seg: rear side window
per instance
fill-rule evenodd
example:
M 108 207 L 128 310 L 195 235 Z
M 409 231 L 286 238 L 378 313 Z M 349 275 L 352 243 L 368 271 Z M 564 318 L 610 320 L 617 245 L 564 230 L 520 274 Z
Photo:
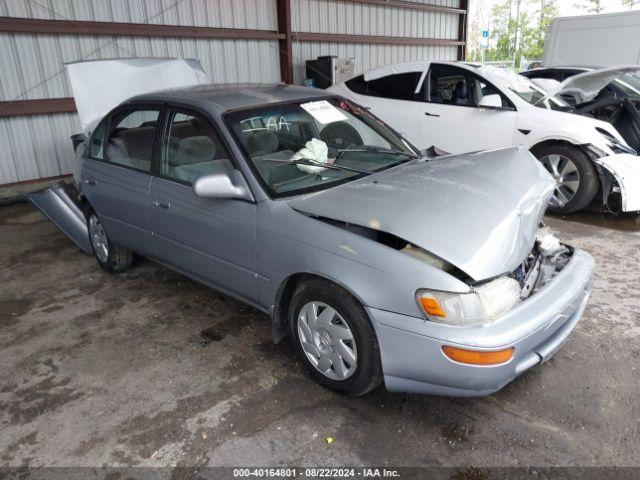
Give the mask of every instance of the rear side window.
M 422 74 L 420 71 L 390 75 L 366 82 L 363 75 L 356 77 L 346 82 L 347 87 L 356 93 L 384 98 L 404 100 L 415 100 L 420 98 L 420 94 L 414 93 Z
M 193 183 L 199 176 L 220 173 L 225 173 L 232 178 L 234 169 L 230 156 L 221 139 L 210 122 L 201 116 L 177 112 L 170 112 L 169 117 L 167 134 L 163 141 L 161 157 L 161 176 L 189 184 Z
M 106 145 L 106 160 L 115 164 L 132 168 L 150 173 L 160 109 L 144 109 L 131 111 L 117 116 Z

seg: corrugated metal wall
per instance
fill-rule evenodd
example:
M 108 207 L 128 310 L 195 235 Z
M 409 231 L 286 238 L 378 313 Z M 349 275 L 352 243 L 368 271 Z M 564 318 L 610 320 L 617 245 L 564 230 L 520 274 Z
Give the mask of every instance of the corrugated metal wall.
M 341 2 L 333 0 L 297 0 L 292 3 L 292 17 L 293 31 L 396 37 L 457 39 L 459 15 L 451 13 L 441 13 L 373 5 Z M 356 57 L 356 71 L 361 72 L 380 66 L 406 61 L 429 59 L 446 60 L 455 60 L 457 56 L 457 47 L 390 45 L 318 42 L 295 42 L 293 48 L 295 81 L 300 82 L 305 76 L 305 61 L 323 55 L 335 55 L 341 57 Z M 416 2 L 458 8 L 460 0 L 415 0 Z
M 199 59 L 208 75 L 217 83 L 279 81 L 278 41 L 162 38 L 84 36 L 0 33 L 0 100 L 29 99 L 67 97 L 72 95 L 66 72 L 63 67 L 66 62 L 95 59 L 144 57 L 178 57 Z M 172 7 L 176 0 L 37 0 L 43 7 L 25 0 L 0 0 L 0 16 L 65 20 L 99 21 L 275 30 L 277 26 L 275 0 L 185 0 Z M 73 152 L 69 137 L 80 129 L 75 113 L 0 118 L 0 185 L 15 182 L 66 174 L 72 170 Z
M 197 58 L 214 82 L 280 82 L 278 41 L 125 37 L 9 33 L 0 33 L 0 101 L 67 97 L 72 95 L 63 63 L 92 59 L 143 57 L 174 57 Z M 0 16 L 59 20 L 96 21 L 277 30 L 276 0 L 37 0 L 0 0 Z M 380 6 L 348 3 L 332 0 L 292 0 L 292 31 L 456 39 L 459 17 L 455 14 L 430 12 Z M 75 113 L 0 118 L 0 185 L 28 180 L 62 175 L 71 172 L 73 153 L 69 137 L 80 130 Z M 456 59 L 456 47 L 375 45 L 306 42 L 294 44 L 293 51 L 296 83 L 304 78 L 304 61 L 322 55 L 356 57 L 359 71 L 385 64 L 416 59 Z M 424 3 L 458 7 L 458 0 L 419 0 Z

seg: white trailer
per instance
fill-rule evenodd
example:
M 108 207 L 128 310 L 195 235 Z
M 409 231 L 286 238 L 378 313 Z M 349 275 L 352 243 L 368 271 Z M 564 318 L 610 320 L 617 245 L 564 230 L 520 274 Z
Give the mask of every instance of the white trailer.
M 599 66 L 632 65 L 640 64 L 640 11 L 629 11 L 620 13 L 568 17 L 563 17 L 553 20 L 546 40 L 542 63 L 544 67 L 566 66 Z

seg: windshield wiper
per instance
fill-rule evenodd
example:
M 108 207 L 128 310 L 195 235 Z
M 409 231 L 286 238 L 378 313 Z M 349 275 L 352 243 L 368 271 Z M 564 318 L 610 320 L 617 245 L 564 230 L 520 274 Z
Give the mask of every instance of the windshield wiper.
M 285 164 L 298 165 L 304 165 L 331 169 L 348 171 L 361 174 L 367 175 L 371 175 L 373 172 L 366 171 L 338 165 L 326 163 L 318 163 L 308 159 L 290 160 L 274 159 L 265 158 L 261 159 L 268 162 Z
M 380 147 L 372 146 L 364 146 L 360 148 L 354 148 L 338 149 L 338 153 L 336 157 L 337 161 L 343 153 L 354 152 L 369 152 L 386 154 L 399 155 L 405 156 L 412 159 L 419 159 L 421 156 L 407 152 L 399 150 L 388 149 Z

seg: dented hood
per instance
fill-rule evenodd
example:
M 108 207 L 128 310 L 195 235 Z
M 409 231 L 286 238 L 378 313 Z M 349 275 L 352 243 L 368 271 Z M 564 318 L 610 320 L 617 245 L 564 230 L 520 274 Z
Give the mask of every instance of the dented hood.
M 122 102 L 136 95 L 148 93 L 158 90 L 210 83 L 198 60 L 184 59 L 134 58 L 136 59 L 119 59 L 75 62 L 66 65 L 82 129 L 86 132 L 92 129 L 103 116 Z
M 536 103 L 540 104 L 546 100 L 558 95 L 565 94 L 569 94 L 575 96 L 580 104 L 593 100 L 607 85 L 626 74 L 634 73 L 640 70 L 640 65 L 632 66 L 616 66 L 599 69 L 578 74 L 567 78 L 554 86 L 548 85 L 548 90 L 546 95 Z M 543 89 L 543 86 L 539 84 Z
M 413 162 L 326 190 L 287 200 L 290 206 L 300 212 L 370 228 L 392 234 L 424 249 L 452 264 L 478 281 L 515 270 L 533 248 L 536 232 L 554 188 L 554 181 L 538 161 L 526 150 L 513 148 L 447 157 L 433 160 Z

